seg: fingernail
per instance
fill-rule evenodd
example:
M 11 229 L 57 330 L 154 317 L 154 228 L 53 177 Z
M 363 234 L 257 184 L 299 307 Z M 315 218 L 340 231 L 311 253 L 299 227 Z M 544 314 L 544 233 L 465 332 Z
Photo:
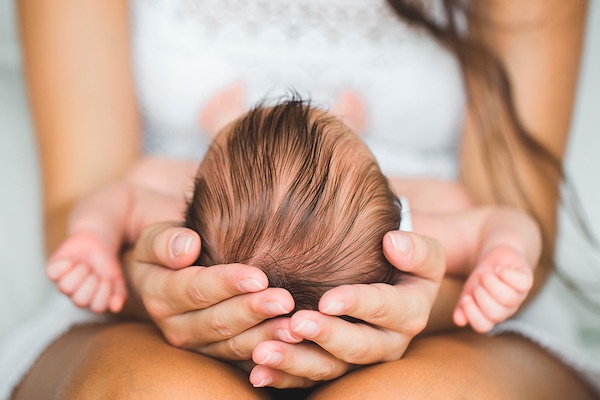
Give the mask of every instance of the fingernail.
M 338 301 L 333 301 L 323 309 L 324 314 L 335 315 L 339 315 L 343 313 L 346 309 L 346 307 L 345 303 Z
M 193 236 L 189 234 L 185 233 L 180 233 L 175 236 L 172 240 L 172 244 L 171 246 L 173 253 L 176 257 L 184 256 L 188 253 L 191 246 L 193 240 Z
M 259 364 L 276 365 L 280 363 L 282 359 L 282 354 L 279 352 L 274 351 L 276 352 L 269 352 L 265 358 L 261 361 L 259 361 Z
M 243 292 L 255 292 L 263 290 L 266 288 L 262 283 L 255 279 L 245 279 L 241 281 L 240 281 L 238 285 L 239 289 Z
M 393 232 L 389 234 L 392 242 L 393 248 L 398 252 L 404 255 L 408 255 L 410 253 L 412 246 L 411 240 L 404 235 L 398 232 Z
M 277 339 L 283 342 L 290 343 L 297 343 L 302 340 L 294 338 L 291 334 L 289 330 L 285 329 L 279 329 L 275 332 L 275 337 L 276 335 Z
M 272 382 L 272 378 L 268 377 L 261 380 L 258 384 L 254 384 L 253 386 L 257 388 L 262 387 L 264 387 L 271 384 Z
M 284 308 L 282 304 L 276 301 L 272 301 L 265 304 L 265 308 L 268 314 L 277 315 L 286 314 L 290 312 Z
M 311 337 L 317 334 L 318 330 L 318 325 L 315 321 L 309 320 L 303 320 L 294 331 L 298 333 L 299 333 L 305 337 Z

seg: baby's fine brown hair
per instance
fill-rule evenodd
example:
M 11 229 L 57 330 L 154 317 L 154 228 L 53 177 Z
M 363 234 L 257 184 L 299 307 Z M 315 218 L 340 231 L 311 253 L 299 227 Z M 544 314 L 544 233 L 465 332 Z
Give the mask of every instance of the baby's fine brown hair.
M 393 268 L 382 253 L 382 239 L 386 232 L 399 228 L 401 210 L 399 201 L 366 146 L 338 119 L 314 108 L 295 96 L 274 106 L 258 105 L 219 134 L 209 149 L 199 168 L 192 197 L 186 213 L 186 225 L 200 234 L 202 241 L 202 250 L 197 264 L 206 266 L 229 263 L 242 263 L 258 267 L 266 273 L 270 286 L 287 289 L 295 299 L 296 309 L 317 309 L 319 299 L 326 290 L 345 284 L 391 282 Z

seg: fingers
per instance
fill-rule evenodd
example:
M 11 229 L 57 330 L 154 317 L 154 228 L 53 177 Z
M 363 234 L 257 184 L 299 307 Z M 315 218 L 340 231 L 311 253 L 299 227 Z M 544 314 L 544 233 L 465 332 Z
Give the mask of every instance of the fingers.
M 468 324 L 468 320 L 466 315 L 460 303 L 456 306 L 456 307 L 453 313 L 453 320 L 456 325 L 460 327 L 464 327 Z
M 527 294 L 533 283 L 533 272 L 529 269 L 500 268 L 495 270 L 498 274 L 490 272 L 470 277 L 471 285 L 467 285 L 470 289 L 464 292 L 454 314 L 454 320 L 457 325 L 464 326 L 468 323 L 478 332 L 487 332 L 492 329 L 495 324 L 504 320 L 513 315 L 526 298 Z M 506 275 L 508 280 L 499 278 Z M 507 280 L 513 284 L 509 284 Z
M 68 295 L 72 295 L 80 286 L 83 282 L 90 274 L 91 272 L 87 265 L 80 263 L 81 264 L 76 264 L 73 268 L 66 272 L 62 277 L 58 279 L 57 286 L 61 292 Z
M 142 301 L 147 313 L 157 324 L 169 342 L 175 346 L 199 350 L 208 344 L 225 340 L 241 333 L 267 319 L 289 313 L 294 307 L 294 302 L 289 292 L 281 289 L 267 289 L 268 279 L 260 269 L 240 264 L 232 264 L 207 267 L 184 267 L 197 258 L 200 247 L 199 237 L 191 231 L 175 227 L 171 224 L 157 224 L 145 230 L 133 254 L 133 260 L 126 265 L 132 284 Z M 176 241 L 183 238 L 183 246 L 177 251 Z M 165 264 L 173 269 L 164 268 Z
M 472 296 L 469 295 L 462 298 L 461 303 L 461 307 L 465 314 L 466 318 L 471 326 L 475 331 L 480 333 L 484 333 L 488 332 L 494 327 L 495 323 L 485 316 L 480 308 L 476 303 Z
M 293 336 L 289 328 L 289 318 L 274 318 L 254 326 L 231 338 L 210 344 L 200 349 L 195 350 L 202 354 L 217 358 L 231 360 L 241 361 L 250 359 L 254 350 L 259 343 L 273 340 L 277 340 L 288 343 L 299 343 L 302 339 Z
M 413 233 L 395 231 L 387 233 L 383 240 L 383 249 L 385 257 L 400 271 L 410 273 L 420 278 L 430 280 L 436 282 L 440 282 L 445 272 L 445 262 L 443 249 L 440 244 L 436 240 L 417 235 Z
M 232 297 L 245 293 L 263 291 L 268 285 L 267 277 L 260 269 L 240 264 L 229 264 L 207 267 L 190 267 L 175 271 L 164 268 L 160 266 L 148 265 L 138 271 L 139 283 L 141 287 L 141 292 L 145 294 L 144 303 L 150 314 L 158 318 L 162 318 L 193 311 L 205 309 Z
M 126 299 L 126 293 L 122 279 L 103 279 L 99 276 L 90 268 L 82 263 L 74 269 L 72 274 L 67 274 L 57 282 L 59 289 L 70 296 L 74 304 L 83 308 L 89 307 L 91 311 L 98 313 L 102 313 L 109 310 L 116 313 L 120 311 Z M 117 288 L 123 286 L 121 290 Z
M 113 280 L 112 293 L 109 300 L 107 304 L 108 309 L 113 313 L 117 313 L 121 311 L 124 305 L 127 298 L 127 291 L 123 277 L 118 278 Z
M 522 293 L 528 293 L 533 286 L 534 280 L 533 270 L 529 268 L 526 267 L 521 269 L 502 268 L 498 273 L 499 278 L 503 280 L 504 282 L 515 290 Z
M 254 367 L 251 372 L 249 378 L 251 384 L 257 388 L 269 386 L 281 389 L 292 388 L 305 388 L 314 386 L 317 382 L 312 381 L 307 378 L 293 375 L 277 369 L 259 365 Z
M 72 301 L 79 307 L 87 307 L 91 302 L 98 287 L 99 280 L 95 274 L 89 274 L 83 281 L 79 287 L 75 290 L 71 297 Z
M 250 379 L 251 383 L 257 387 L 264 386 L 267 381 L 269 386 L 282 388 L 289 387 L 299 387 L 312 386 L 315 382 L 334 379 L 346 373 L 349 369 L 350 365 L 336 358 L 320 347 L 311 343 L 289 344 L 274 340 L 261 343 L 257 345 L 252 354 L 252 360 L 258 365 L 251 374 Z M 258 367 L 266 367 L 270 369 L 263 369 Z
M 425 326 L 437 287 L 428 281 L 400 283 L 395 285 L 383 284 L 349 285 L 340 286 L 330 290 L 323 295 L 319 303 L 319 311 L 325 314 L 338 316 L 345 315 L 361 320 L 378 327 L 413 336 L 420 332 Z
M 299 311 L 291 317 L 290 324 L 292 334 L 312 341 L 337 358 L 351 364 L 364 364 L 399 359 L 403 354 L 411 339 L 424 329 L 444 272 L 444 258 L 442 249 L 437 241 L 408 233 L 394 231 L 387 234 L 383 241 L 384 252 L 389 261 L 400 271 L 407 272 L 396 285 L 379 284 L 361 285 L 347 285 L 334 288 L 324 294 L 319 303 L 319 312 L 307 311 Z M 342 315 L 353 317 L 367 323 L 350 323 L 339 318 L 331 317 Z
M 62 260 L 50 261 L 46 268 L 46 274 L 52 281 L 56 281 L 60 278 L 74 266 L 74 264 L 71 260 L 63 259 Z
M 353 364 L 367 364 L 398 359 L 402 356 L 412 336 L 403 334 L 392 330 L 375 327 L 362 323 L 352 323 L 336 317 L 328 316 L 318 312 L 305 310 L 296 313 L 291 317 L 290 328 L 293 335 L 312 341 L 338 359 Z
M 406 272 L 395 285 L 378 284 L 364 285 L 348 285 L 334 288 L 324 294 L 319 302 L 319 311 L 329 315 L 347 315 L 362 320 L 378 327 L 401 333 L 412 337 L 422 330 L 425 325 L 444 273 L 444 257 L 442 247 L 437 241 L 414 234 L 396 231 L 386 233 L 383 243 L 384 253 L 390 262 L 401 271 Z
M 169 318 L 160 323 L 167 340 L 172 344 L 178 347 L 183 347 L 191 349 L 200 348 L 208 344 L 231 338 L 257 325 L 267 319 L 287 314 L 293 310 L 294 306 L 293 298 L 287 291 L 277 288 L 270 288 L 263 291 L 234 297 L 202 310 L 189 312 Z
M 197 233 L 187 228 L 178 227 L 176 223 L 158 223 L 150 226 L 143 231 L 136 245 L 135 252 L 135 259 L 140 262 L 161 265 L 173 269 L 177 269 L 189 266 L 198 258 L 200 251 L 200 239 Z
M 523 290 L 509 284 L 504 280 L 499 277 L 505 274 L 497 275 L 493 273 L 488 273 L 481 276 L 481 286 L 487 290 L 499 304 L 508 307 L 515 307 L 520 305 L 524 301 L 529 289 L 533 283 L 533 277 L 531 276 L 529 280 L 530 284 L 527 286 L 523 286 Z M 523 283 L 520 278 L 525 278 L 527 281 L 526 274 L 524 276 L 519 272 L 516 273 L 520 276 L 517 279 L 518 285 L 522 285 Z M 516 271 L 509 270 L 511 273 Z
M 94 296 L 90 304 L 90 309 L 94 312 L 101 313 L 106 311 L 109 303 L 109 297 L 111 293 L 111 283 L 107 280 L 101 280 L 96 291 Z

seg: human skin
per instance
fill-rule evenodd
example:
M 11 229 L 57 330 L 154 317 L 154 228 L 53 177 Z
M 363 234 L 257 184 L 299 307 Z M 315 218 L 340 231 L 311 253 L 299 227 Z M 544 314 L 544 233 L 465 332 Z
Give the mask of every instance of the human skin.
M 161 398 L 177 394 L 177 398 L 241 398 L 269 398 L 262 392 L 252 390 L 245 377 L 225 365 L 192 353 L 169 346 L 154 328 L 139 322 L 76 328 L 61 338 L 46 351 L 15 394 L 14 398 L 34 398 L 41 394 L 65 398 L 131 398 L 132 383 L 142 398 Z M 362 369 L 321 388 L 310 398 L 323 399 L 362 398 L 366 393 L 375 394 L 380 398 L 476 398 L 522 398 L 559 399 L 569 398 L 586 399 L 594 398 L 565 366 L 525 339 L 515 336 L 491 337 L 458 332 L 450 334 L 422 337 L 414 340 L 402 360 Z M 194 240 L 190 253 L 177 255 L 176 249 L 169 245 L 181 230 L 162 223 L 145 230 L 145 245 L 137 247 L 135 256 L 139 262 L 128 265 L 141 276 L 147 274 L 160 276 L 170 288 L 184 291 L 192 285 L 201 291 L 203 282 L 186 279 L 173 279 L 176 274 L 167 276 L 158 264 L 167 264 L 176 268 L 191 262 L 199 248 L 199 241 Z M 435 242 L 417 240 L 413 245 L 409 263 L 423 256 L 422 252 L 435 254 Z M 219 273 L 210 276 L 212 286 L 227 286 L 232 280 Z M 394 393 L 381 383 L 382 375 L 394 380 Z M 272 324 L 269 331 L 263 330 L 261 340 L 267 335 L 274 337 L 278 325 Z M 403 255 L 388 253 L 395 265 Z M 230 270 L 229 278 L 249 277 Z M 206 385 L 211 376 L 220 385 Z M 325 365 L 318 373 L 326 374 L 331 370 Z M 510 380 L 501 386 L 493 378 Z M 182 296 L 178 303 L 181 307 L 189 300 Z M 209 273 L 216 272 L 217 266 L 203 270 Z M 389 241 L 384 243 L 384 249 L 390 252 Z M 53 369 L 56 373 L 48 375 L 48 369 Z M 547 382 L 549 376 L 556 380 Z M 225 271 L 233 266 L 224 266 Z M 259 273 L 252 278 L 261 278 Z
M 122 176 L 137 156 L 137 117 L 128 62 L 126 3 L 118 1 L 94 3 L 21 0 L 19 4 L 26 71 L 43 164 L 46 225 L 50 251 L 64 238 L 66 217 L 74 202 L 90 189 Z M 593 399 L 568 367 L 553 359 L 531 342 L 515 336 L 485 337 L 459 332 L 415 339 L 405 359 L 362 369 L 323 387 L 322 397 L 347 399 L 373 392 L 375 383 L 381 398 L 398 398 L 399 394 L 430 398 L 464 397 L 550 399 L 554 398 Z M 542 19 L 547 22 L 532 30 L 505 31 L 492 35 L 488 27 L 473 31 L 505 62 L 512 80 L 518 113 L 536 137 L 562 159 L 568 132 L 580 58 L 586 6 L 586 1 L 535 0 L 525 3 L 497 0 L 488 2 L 490 22 L 525 24 Z M 302 344 L 294 345 L 266 339 L 276 335 L 269 323 L 250 330 L 235 325 L 223 344 L 239 353 L 280 351 L 281 361 L 254 370 L 256 378 L 271 377 L 273 387 L 309 385 L 315 380 L 332 380 L 348 369 L 348 361 L 373 349 L 390 348 L 401 349 L 412 339 L 411 332 L 402 332 L 396 320 L 398 313 L 381 313 L 402 300 L 403 288 L 392 286 L 388 288 L 345 287 L 331 290 L 322 301 L 324 308 L 335 300 L 354 310 L 360 295 L 363 320 L 378 322 L 394 335 L 379 335 L 377 331 L 348 325 L 338 319 L 319 312 L 296 314 L 290 322 L 290 331 L 299 337 L 307 337 L 328 351 L 306 354 Z M 59 391 L 61 382 L 73 382 L 77 366 L 93 361 L 103 372 L 123 363 L 123 351 L 134 348 L 136 329 L 127 324 L 111 327 L 91 327 L 70 332 L 49 349 L 24 382 L 16 398 L 36 398 L 35 391 L 45 389 L 44 395 Z M 462 143 L 462 180 L 478 203 L 493 203 L 493 192 L 485 173 L 469 113 Z M 529 167 L 523 155 L 515 160 L 533 207 L 541 211 L 541 222 L 552 241 L 555 231 L 558 187 L 550 185 Z M 132 263 L 130 269 L 147 272 L 144 289 L 138 295 L 143 302 L 149 299 L 164 305 L 162 314 L 152 313 L 152 319 L 168 333 L 165 314 L 176 315 L 164 285 L 151 283 L 155 278 L 178 277 L 185 270 L 160 270 L 147 259 Z M 143 354 L 131 351 L 130 357 L 144 367 L 131 372 L 149 390 L 164 390 L 170 381 L 159 363 L 143 364 L 143 358 L 166 345 L 158 339 L 146 345 Z M 454 304 L 462 287 L 460 282 L 445 280 L 429 320 L 428 329 L 443 328 L 451 323 L 450 305 Z M 121 381 L 113 382 L 93 369 L 76 376 L 83 385 L 110 388 L 116 393 L 126 394 L 127 386 Z M 194 369 L 183 366 L 169 370 L 187 378 L 188 388 L 195 389 L 200 383 L 203 369 L 220 370 L 196 355 Z M 173 265 L 163 240 L 176 234 L 172 229 L 162 229 L 162 239 L 156 242 L 147 234 L 139 246 L 156 251 L 154 262 Z M 221 309 L 242 305 L 252 295 L 236 296 L 223 288 Z M 114 352 L 78 352 L 100 339 L 113 344 Z M 224 287 L 235 287 L 229 266 L 215 269 Z M 399 313 L 403 322 L 419 312 L 420 305 L 412 304 Z M 298 328 L 305 320 L 315 322 L 317 329 L 312 335 L 302 334 Z M 244 309 L 255 316 L 255 323 L 262 321 L 256 302 Z M 97 156 L 116 150 L 113 163 L 107 165 Z M 161 353 L 161 361 L 177 363 L 178 356 Z M 76 389 L 62 387 L 66 397 L 77 397 Z M 335 344 L 342 336 L 351 339 L 350 347 Z M 49 367 L 59 360 L 67 360 L 63 369 Z M 538 267 L 538 285 L 543 284 L 544 269 Z M 412 249 L 427 247 L 427 241 L 418 240 Z M 433 376 L 445 378 L 439 385 L 431 385 Z M 90 98 L 82 88 L 102 94 Z M 286 302 L 284 293 L 272 294 L 279 301 Z M 399 372 L 413 379 L 396 379 Z M 148 334 L 160 339 L 160 335 L 150 329 Z M 252 276 L 258 272 L 240 268 Z M 190 343 L 196 339 L 190 329 Z M 73 40 L 85 36 L 89 41 Z M 433 255 L 424 257 L 433 263 Z
M 189 163 L 173 159 L 157 157 L 145 157 L 124 180 L 99 189 L 80 201 L 70 218 L 68 238 L 50 258 L 46 273 L 77 306 L 104 313 L 110 304 L 112 312 L 119 312 L 126 296 L 123 276 L 118 257 L 121 246 L 134 243 L 144 227 L 156 221 L 181 220 L 183 208 L 187 225 L 203 237 L 203 249 L 195 265 L 207 266 L 220 263 L 210 260 L 223 259 L 230 242 L 239 240 L 218 238 L 223 222 L 219 207 L 231 201 L 218 196 L 211 198 L 211 193 L 233 193 L 234 189 L 226 184 L 228 177 L 244 174 L 247 180 L 259 179 L 265 171 L 254 162 L 256 175 L 233 161 L 239 157 L 236 149 L 256 154 L 262 143 L 278 138 L 286 144 L 296 135 L 305 135 L 297 128 L 319 126 L 322 130 L 318 137 L 330 139 L 319 146 L 323 151 L 336 145 L 330 177 L 344 178 L 347 186 L 338 186 L 334 195 L 330 188 L 324 191 L 339 199 L 359 192 L 366 196 L 357 175 L 369 168 L 376 168 L 376 160 L 355 132 L 333 115 L 308 106 L 300 100 L 288 100 L 272 107 L 259 106 L 221 129 L 197 170 L 190 200 L 185 205 L 183 189 L 171 184 L 178 179 Z M 471 325 L 477 332 L 487 332 L 514 313 L 525 298 L 532 284 L 533 269 L 537 264 L 541 250 L 541 236 L 534 220 L 520 209 L 505 207 L 464 207 L 467 195 L 459 185 L 432 180 L 412 181 L 404 188 L 401 181 L 395 180 L 399 192 L 413 199 L 423 189 L 428 189 L 430 208 L 409 211 L 415 232 L 439 240 L 444 248 L 447 274 L 456 277 L 467 277 L 460 302 L 454 312 L 454 321 L 459 326 Z M 383 235 L 381 224 L 386 224 L 388 230 L 398 227 L 400 210 L 394 207 L 374 225 L 361 225 L 361 234 Z M 366 242 L 376 253 L 374 262 L 354 252 L 355 261 L 351 269 L 361 268 L 366 275 L 382 257 L 380 244 Z M 285 170 L 287 165 L 304 178 L 312 175 L 293 169 L 294 160 L 305 160 L 299 152 L 296 158 L 283 146 L 274 151 L 281 153 L 274 170 Z M 248 205 L 255 209 L 254 196 L 242 197 L 247 206 L 230 206 L 227 211 L 238 226 L 245 226 L 243 214 Z M 294 285 L 282 286 L 269 278 L 269 286 L 286 288 L 295 298 L 295 309 L 316 309 L 320 294 L 309 303 L 298 300 Z M 301 243 L 314 242 L 314 238 L 301 238 L 295 229 L 287 232 L 299 242 L 282 253 L 280 248 L 270 257 L 290 256 Z M 280 126 L 281 134 L 264 129 L 272 123 L 267 118 L 284 118 L 297 118 L 293 124 Z M 377 183 L 387 196 L 389 203 L 396 197 L 379 171 Z M 311 268 L 330 269 L 328 279 L 337 280 L 341 278 L 335 268 L 317 261 Z M 357 209 L 333 211 L 332 216 L 345 215 L 353 221 L 360 217 Z M 261 243 L 284 245 L 287 239 L 264 236 Z M 347 279 L 344 284 L 381 282 L 365 276 L 359 279 Z M 342 154 L 350 154 L 358 168 L 353 171 Z M 236 255 L 227 257 L 230 262 L 247 258 L 238 249 Z M 386 207 L 375 198 L 370 199 L 370 208 Z M 287 276 L 293 281 L 298 280 L 297 271 L 290 269 Z M 284 224 L 295 224 L 294 217 L 288 215 Z M 315 279 L 305 270 L 301 279 Z M 325 234 L 333 243 L 341 237 Z M 272 184 L 286 186 L 289 178 Z M 305 190 L 312 193 L 314 188 L 308 181 Z M 218 110 L 212 110 L 212 117 L 220 118 Z M 349 237 L 356 237 L 358 231 L 348 231 Z M 290 195 L 289 201 L 299 200 L 298 195 Z M 388 263 L 379 267 L 392 271 Z M 284 226 L 278 236 L 286 236 Z M 293 268 L 293 263 L 278 268 Z M 308 149 L 312 140 L 306 136 Z M 206 252 L 220 255 L 206 257 Z M 299 201 L 297 208 L 307 204 Z M 118 307 L 111 306 L 116 298 Z M 232 139 L 238 144 L 231 148 Z M 258 117 L 267 119 L 257 123 Z M 318 208 L 310 211 L 318 214 Z

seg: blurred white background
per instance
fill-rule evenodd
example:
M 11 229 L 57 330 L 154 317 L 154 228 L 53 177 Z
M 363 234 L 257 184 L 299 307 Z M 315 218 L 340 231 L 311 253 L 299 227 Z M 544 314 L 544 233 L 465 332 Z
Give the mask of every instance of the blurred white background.
M 23 87 L 23 77 L 21 73 L 13 0 L 0 0 L 0 341 L 7 328 L 26 317 L 36 305 L 43 301 L 51 289 L 42 272 L 43 262 L 40 226 L 40 194 L 35 145 Z M 600 216 L 600 5 L 597 0 L 591 0 L 585 51 L 567 163 L 567 169 L 580 196 L 586 213 L 590 217 L 590 227 L 599 234 Z M 563 223 L 558 259 L 566 266 L 576 263 L 586 263 L 596 269 L 597 287 L 600 292 L 600 258 L 591 256 L 588 248 L 580 244 L 580 240 L 568 223 Z M 589 315 L 590 326 L 595 323 L 600 326 L 600 317 Z

